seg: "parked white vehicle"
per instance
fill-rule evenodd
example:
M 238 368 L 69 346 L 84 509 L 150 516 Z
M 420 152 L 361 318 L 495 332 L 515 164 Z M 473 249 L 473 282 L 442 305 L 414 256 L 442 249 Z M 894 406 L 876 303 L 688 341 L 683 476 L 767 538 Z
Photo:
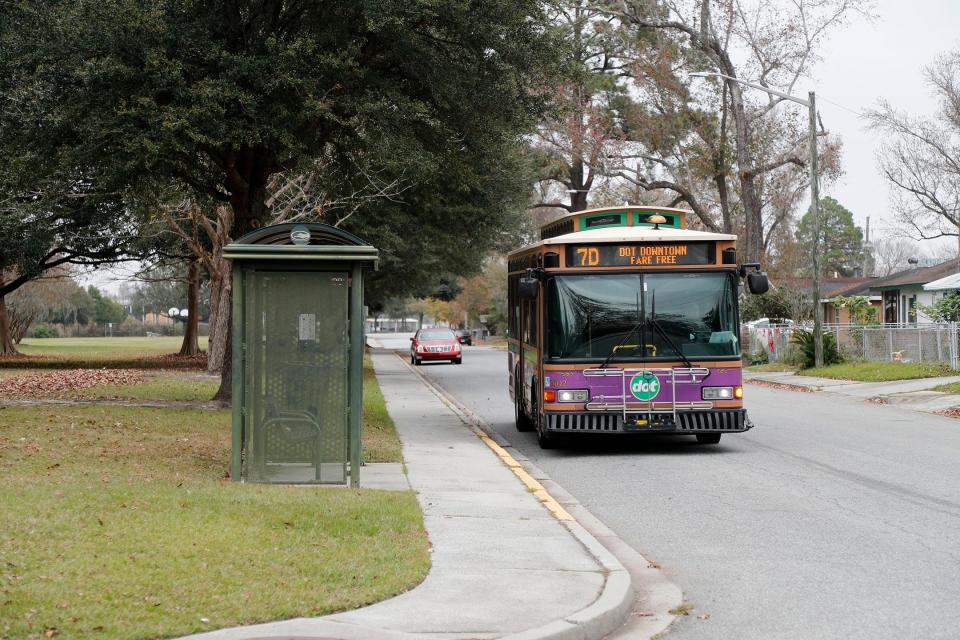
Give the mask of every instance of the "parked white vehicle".
M 792 328 L 795 324 L 793 320 L 788 319 L 784 319 L 779 322 L 773 322 L 768 318 L 765 317 L 744 323 L 749 329 L 766 328 L 773 326 L 778 326 Z

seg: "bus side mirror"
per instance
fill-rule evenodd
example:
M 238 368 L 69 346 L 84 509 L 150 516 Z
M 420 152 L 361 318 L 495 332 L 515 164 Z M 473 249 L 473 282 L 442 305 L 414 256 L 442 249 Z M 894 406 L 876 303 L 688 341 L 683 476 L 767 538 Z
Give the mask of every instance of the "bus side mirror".
M 757 295 L 766 293 L 769 289 L 769 281 L 766 273 L 757 271 L 758 272 L 751 272 L 746 275 L 746 279 L 747 287 L 750 293 Z
M 533 277 L 525 276 L 520 278 L 518 285 L 518 294 L 521 299 L 532 300 L 537 297 L 539 290 L 539 281 Z

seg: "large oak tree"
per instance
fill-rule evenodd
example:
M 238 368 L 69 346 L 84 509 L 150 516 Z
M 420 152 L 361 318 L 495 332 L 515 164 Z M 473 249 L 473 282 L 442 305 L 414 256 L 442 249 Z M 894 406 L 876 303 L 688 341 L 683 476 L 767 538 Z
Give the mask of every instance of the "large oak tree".
M 11 36 L 3 40 L 8 76 L 17 82 L 3 85 L 6 143 L 24 157 L 46 159 L 57 167 L 91 167 L 109 173 L 111 183 L 134 189 L 140 181 L 176 181 L 201 197 L 228 204 L 233 212 L 230 239 L 268 222 L 267 189 L 272 175 L 296 169 L 333 147 L 346 159 L 355 148 L 374 152 L 384 138 L 405 149 L 411 161 L 430 161 L 453 153 L 488 160 L 526 131 L 540 114 L 544 95 L 529 89 L 543 80 L 552 50 L 536 0 L 456 0 L 440 3 L 429 0 L 209 0 L 23 0 L 2 6 Z

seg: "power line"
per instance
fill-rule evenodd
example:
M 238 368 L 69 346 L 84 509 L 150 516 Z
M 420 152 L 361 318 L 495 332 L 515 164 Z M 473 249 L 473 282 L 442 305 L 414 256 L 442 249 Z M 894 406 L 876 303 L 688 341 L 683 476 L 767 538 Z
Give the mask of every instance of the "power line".
M 825 97 L 821 94 L 817 92 L 817 98 L 849 112 L 862 117 L 866 117 L 867 114 L 863 111 L 853 109 Z

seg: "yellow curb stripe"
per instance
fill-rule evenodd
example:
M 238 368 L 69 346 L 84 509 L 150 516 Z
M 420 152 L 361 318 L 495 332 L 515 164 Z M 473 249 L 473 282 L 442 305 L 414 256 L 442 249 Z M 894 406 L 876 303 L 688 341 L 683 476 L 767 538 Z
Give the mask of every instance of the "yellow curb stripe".
M 573 521 L 574 519 L 545 489 L 541 484 L 526 471 L 518 461 L 486 434 L 481 432 L 478 436 L 503 461 L 544 506 L 548 509 L 555 518 L 562 521 Z
M 557 519 L 561 521 L 575 521 L 574 517 L 548 493 L 544 487 L 524 469 L 522 465 L 502 447 L 498 444 L 477 424 L 471 419 L 470 423 L 478 433 L 478 437 L 492 450 L 550 512 Z M 463 419 L 467 420 L 462 411 L 436 386 L 398 354 L 398 356 L 411 372 L 416 376 L 447 406 Z

